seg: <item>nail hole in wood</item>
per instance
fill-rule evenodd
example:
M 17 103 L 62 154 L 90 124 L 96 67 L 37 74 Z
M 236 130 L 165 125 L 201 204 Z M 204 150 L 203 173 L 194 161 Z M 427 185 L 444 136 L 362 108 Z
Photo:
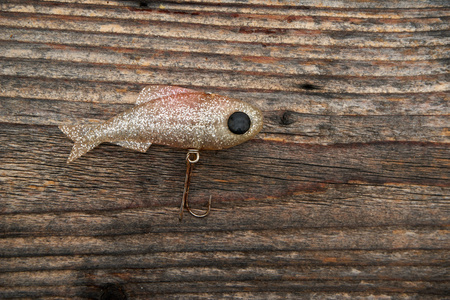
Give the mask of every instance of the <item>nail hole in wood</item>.
M 291 111 L 286 111 L 281 115 L 280 120 L 280 124 L 283 125 L 289 125 L 295 123 L 297 118 L 296 117 L 296 113 Z

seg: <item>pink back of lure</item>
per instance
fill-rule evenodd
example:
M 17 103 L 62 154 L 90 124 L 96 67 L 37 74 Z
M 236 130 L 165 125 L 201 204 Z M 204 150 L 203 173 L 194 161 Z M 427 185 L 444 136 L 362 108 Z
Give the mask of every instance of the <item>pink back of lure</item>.
M 68 164 L 103 142 L 109 142 L 145 153 L 152 143 L 186 149 L 209 150 L 218 150 L 228 148 L 244 142 L 252 138 L 262 129 L 263 119 L 261 111 L 257 108 L 242 101 L 223 96 L 201 92 L 173 86 L 149 86 L 142 90 L 134 107 L 104 122 L 90 125 L 65 125 L 58 127 L 75 143 L 68 159 Z

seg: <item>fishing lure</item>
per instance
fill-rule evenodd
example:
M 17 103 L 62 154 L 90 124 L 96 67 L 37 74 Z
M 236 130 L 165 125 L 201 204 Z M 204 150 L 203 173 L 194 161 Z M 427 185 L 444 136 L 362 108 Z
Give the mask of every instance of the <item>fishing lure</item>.
M 76 125 L 63 125 L 58 128 L 75 142 L 67 162 L 70 163 L 103 142 L 111 142 L 126 148 L 144 152 L 153 144 L 165 145 L 178 148 L 188 149 L 186 160 L 187 167 L 184 191 L 180 211 L 180 222 L 182 218 L 184 208 L 195 217 L 204 217 L 209 214 L 211 205 L 211 197 L 210 196 L 208 210 L 202 214 L 197 214 L 190 209 L 187 199 L 189 191 L 190 179 L 194 164 L 200 160 L 199 150 L 220 150 L 235 146 L 252 138 L 262 129 L 263 119 L 261 111 L 257 108 L 245 102 L 216 94 L 211 94 L 174 86 L 155 85 L 144 88 L 139 95 L 134 107 L 100 124 Z

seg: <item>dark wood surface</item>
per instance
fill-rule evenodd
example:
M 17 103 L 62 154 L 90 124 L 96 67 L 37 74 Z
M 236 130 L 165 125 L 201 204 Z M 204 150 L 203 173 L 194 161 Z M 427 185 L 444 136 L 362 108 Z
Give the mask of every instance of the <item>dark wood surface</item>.
M 220 298 L 297 299 L 445 299 L 450 294 L 450 196 L 449 99 L 450 7 L 445 0 L 375 1 L 264 1 L 260 0 L 194 1 L 41 1 L 3 0 L 0 4 L 0 299 L 150 299 Z M 192 177 L 191 204 L 200 208 L 212 195 L 212 214 L 203 220 L 186 215 L 181 223 L 177 220 L 185 176 L 185 150 L 154 145 L 144 154 L 105 143 L 71 164 L 65 164 L 73 143 L 58 130 L 57 125 L 104 120 L 132 106 L 140 90 L 148 84 L 170 84 L 227 95 L 255 104 L 264 112 L 264 129 L 255 139 L 227 150 L 203 152 Z

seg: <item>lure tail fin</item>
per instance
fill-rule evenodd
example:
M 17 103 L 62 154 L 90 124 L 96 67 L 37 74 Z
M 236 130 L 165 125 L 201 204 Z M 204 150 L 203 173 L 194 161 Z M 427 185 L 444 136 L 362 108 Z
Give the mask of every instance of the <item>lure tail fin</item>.
M 72 150 L 67 161 L 68 164 L 83 155 L 97 146 L 101 143 L 95 140 L 89 138 L 89 134 L 94 128 L 98 126 L 98 124 L 93 125 L 65 125 L 59 126 L 60 130 L 65 134 L 72 140 L 76 143 L 73 146 Z

